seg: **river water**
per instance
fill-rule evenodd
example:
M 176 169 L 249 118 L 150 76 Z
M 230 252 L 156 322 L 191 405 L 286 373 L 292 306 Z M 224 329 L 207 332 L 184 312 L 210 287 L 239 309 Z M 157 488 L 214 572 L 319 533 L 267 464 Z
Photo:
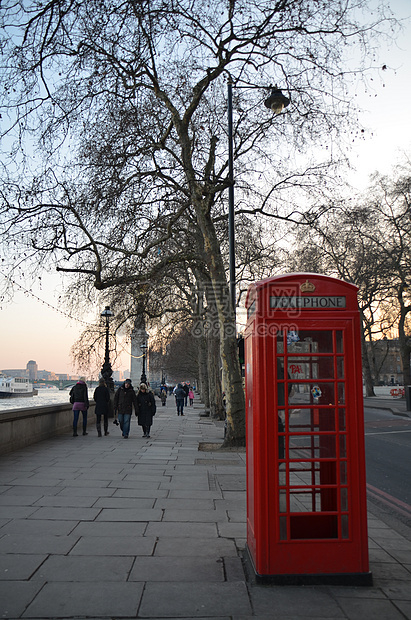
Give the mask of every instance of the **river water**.
M 21 397 L 0 399 L 0 413 L 14 409 L 24 409 L 44 406 L 56 404 L 62 404 L 69 403 L 69 390 L 60 390 L 57 388 L 52 388 L 48 389 L 38 389 L 38 395 L 31 397 Z M 89 391 L 89 399 L 91 400 L 94 392 L 94 388 Z

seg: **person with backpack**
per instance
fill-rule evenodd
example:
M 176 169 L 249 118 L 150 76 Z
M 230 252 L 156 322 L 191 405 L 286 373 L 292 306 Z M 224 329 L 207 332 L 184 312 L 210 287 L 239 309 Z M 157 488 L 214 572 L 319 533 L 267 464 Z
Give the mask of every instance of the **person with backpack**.
M 78 437 L 77 428 L 80 411 L 82 412 L 83 436 L 88 434 L 86 430 L 87 428 L 87 414 L 89 405 L 88 392 L 84 377 L 81 377 L 77 383 L 70 389 L 70 402 L 73 406 L 73 437 Z

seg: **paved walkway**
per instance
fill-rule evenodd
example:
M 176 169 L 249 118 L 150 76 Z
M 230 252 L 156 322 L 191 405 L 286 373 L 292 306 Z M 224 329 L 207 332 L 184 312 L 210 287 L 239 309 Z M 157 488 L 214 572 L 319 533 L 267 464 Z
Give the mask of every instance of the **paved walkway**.
M 134 418 L 130 439 L 123 440 L 118 429 L 111 424 L 109 437 L 98 438 L 94 428 L 90 428 L 88 437 L 64 435 L 0 458 L 0 618 L 14 619 L 87 618 L 97 620 L 139 618 L 158 619 L 247 620 L 253 618 L 291 620 L 304 619 L 397 620 L 411 617 L 411 535 L 396 532 L 369 512 L 369 544 L 374 586 L 363 588 L 326 586 L 263 586 L 245 578 L 241 558 L 245 543 L 245 452 L 205 452 L 197 450 L 200 442 L 222 442 L 222 424 L 200 417 L 202 409 L 199 403 L 188 409 L 186 417 L 177 417 L 169 399 L 169 407 L 158 407 L 151 439 L 143 439 Z

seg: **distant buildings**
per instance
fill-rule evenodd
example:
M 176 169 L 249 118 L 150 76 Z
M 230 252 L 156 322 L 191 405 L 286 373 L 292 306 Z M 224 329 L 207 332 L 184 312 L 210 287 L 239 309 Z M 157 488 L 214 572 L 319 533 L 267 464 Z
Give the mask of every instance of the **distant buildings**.
M 373 377 L 374 381 L 374 385 L 397 385 L 395 384 L 404 385 L 404 379 L 399 341 L 395 340 L 382 339 L 380 340 L 366 343 Z
M 66 381 L 70 380 L 77 381 L 81 375 L 73 375 L 66 373 L 57 373 L 47 370 L 39 370 L 36 360 L 29 360 L 25 369 L 14 369 L 12 368 L 0 370 L 0 373 L 6 376 L 28 378 L 31 382 L 38 381 L 36 382 Z M 121 371 L 113 371 L 113 379 L 116 381 L 121 381 L 130 376 L 130 371 L 126 370 L 125 372 Z
M 30 382 L 37 380 L 38 376 L 38 368 L 37 364 L 34 360 L 30 360 L 27 364 L 26 368 L 27 370 L 28 377 Z

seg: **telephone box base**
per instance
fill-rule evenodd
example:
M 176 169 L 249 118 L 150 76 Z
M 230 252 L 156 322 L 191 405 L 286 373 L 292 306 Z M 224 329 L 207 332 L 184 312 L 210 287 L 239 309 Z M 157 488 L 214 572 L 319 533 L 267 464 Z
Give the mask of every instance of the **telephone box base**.
M 327 585 L 352 586 L 371 587 L 373 584 L 372 572 L 360 573 L 341 573 L 319 574 L 285 574 L 263 575 L 257 573 L 248 547 L 246 547 L 243 558 L 246 572 L 248 578 L 258 584 L 267 585 L 293 585 Z

